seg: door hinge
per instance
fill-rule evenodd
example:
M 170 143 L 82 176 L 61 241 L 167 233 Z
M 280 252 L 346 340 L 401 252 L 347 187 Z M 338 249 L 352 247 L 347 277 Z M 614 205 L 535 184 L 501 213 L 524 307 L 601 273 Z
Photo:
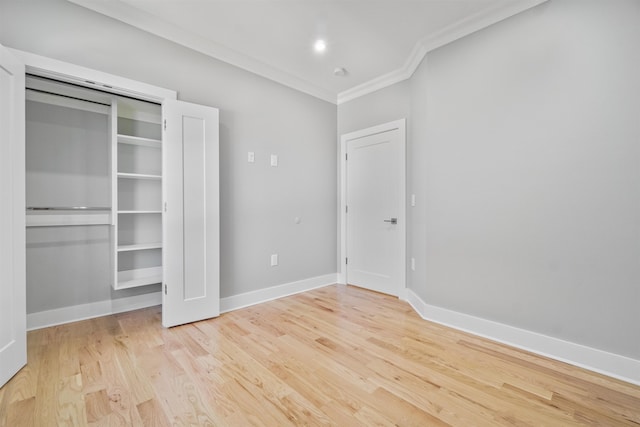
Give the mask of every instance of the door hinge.
M 345 153 L 345 160 L 348 160 L 348 155 L 349 154 Z
M 348 206 L 349 205 L 345 206 L 345 213 L 348 213 Z
M 167 212 L 167 202 L 164 202 L 164 212 Z
M 167 285 L 165 282 L 164 287 L 164 292 L 166 296 L 167 294 Z
M 167 123 L 166 119 L 163 120 L 164 129 L 165 131 L 167 127 Z
M 345 264 L 348 264 L 348 257 L 346 257 L 345 260 Z

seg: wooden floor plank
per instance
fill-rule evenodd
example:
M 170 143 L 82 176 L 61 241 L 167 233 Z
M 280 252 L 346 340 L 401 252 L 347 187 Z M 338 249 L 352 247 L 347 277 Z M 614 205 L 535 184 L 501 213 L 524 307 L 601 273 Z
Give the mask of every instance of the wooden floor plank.
M 26 399 L 17 401 L 9 405 L 6 415 L 6 426 L 18 426 L 22 425 L 29 426 L 36 425 L 35 419 L 36 420 L 34 411 L 36 397 Z
M 160 306 L 33 331 L 27 337 L 29 364 L 0 389 L 0 427 L 47 426 L 168 426 L 172 425 L 247 426 L 540 426 L 640 426 L 640 387 L 420 319 L 409 305 L 393 297 L 352 287 L 330 286 L 224 314 L 217 318 L 169 329 L 162 328 Z
M 81 426 L 87 424 L 85 403 L 82 385 L 82 378 L 81 374 L 71 375 L 60 379 L 58 385 L 58 409 L 57 414 L 58 422 L 57 426 Z
M 59 354 L 59 344 L 54 340 L 50 340 L 46 346 L 42 346 L 39 358 L 35 360 L 31 359 L 28 363 L 34 363 L 39 365 L 38 370 L 37 386 L 33 409 L 35 420 L 48 420 L 53 425 L 57 424 L 58 394 L 59 367 L 60 365 Z
M 109 415 L 112 411 L 110 405 L 110 399 L 105 389 L 89 393 L 84 396 L 87 422 L 92 423 L 98 422 L 103 418 Z

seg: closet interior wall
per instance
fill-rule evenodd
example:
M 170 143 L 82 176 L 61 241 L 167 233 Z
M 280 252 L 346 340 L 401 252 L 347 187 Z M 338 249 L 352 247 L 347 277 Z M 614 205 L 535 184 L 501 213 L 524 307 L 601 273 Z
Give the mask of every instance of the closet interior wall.
M 135 160 L 144 163 L 144 159 L 132 160 L 127 156 L 127 149 L 120 153 L 113 150 L 112 111 L 113 95 L 35 77 L 28 77 L 26 104 L 26 198 L 27 220 L 26 236 L 27 290 L 27 314 L 105 301 L 159 291 L 160 284 L 117 290 L 117 260 L 117 208 L 113 202 L 119 196 L 114 185 L 114 152 L 119 156 L 124 167 L 135 167 Z M 119 132 L 141 132 L 148 136 L 150 131 L 133 120 L 118 120 Z M 130 192 L 119 197 L 128 201 L 134 209 L 136 193 Z M 146 262 L 158 266 L 160 261 L 125 261 L 134 269 L 136 262 Z M 156 149 L 157 167 L 152 174 L 161 175 L 159 153 Z M 159 126 L 153 137 L 159 138 Z M 153 209 L 160 210 L 160 200 Z M 161 236 L 155 235 L 155 240 L 161 240 Z M 159 248 L 155 258 L 160 259 Z

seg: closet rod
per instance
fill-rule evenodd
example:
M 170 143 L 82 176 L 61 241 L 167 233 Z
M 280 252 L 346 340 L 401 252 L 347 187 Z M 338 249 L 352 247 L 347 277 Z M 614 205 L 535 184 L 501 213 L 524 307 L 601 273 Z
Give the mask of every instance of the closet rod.
M 26 90 L 47 95 L 54 96 L 65 98 L 72 100 L 85 102 L 94 104 L 105 107 L 110 107 L 111 105 L 106 103 L 79 97 L 49 91 L 45 90 L 27 87 Z
M 53 223 L 49 224 L 45 223 L 43 224 L 39 223 L 33 224 L 26 224 L 26 228 L 33 228 L 38 227 L 36 228 L 51 227 L 64 227 L 87 226 L 110 225 L 112 224 L 109 222 L 92 222 L 88 223 Z
M 27 207 L 26 210 L 37 211 L 59 211 L 57 210 L 64 211 L 74 210 L 89 211 L 109 211 L 112 209 L 109 207 L 95 207 L 75 206 L 70 207 Z

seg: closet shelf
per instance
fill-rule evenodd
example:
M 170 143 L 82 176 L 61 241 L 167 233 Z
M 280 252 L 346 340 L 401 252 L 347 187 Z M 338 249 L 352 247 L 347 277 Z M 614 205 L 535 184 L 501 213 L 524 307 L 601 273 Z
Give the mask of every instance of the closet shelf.
M 116 213 L 121 214 L 160 214 L 163 212 L 160 210 L 120 210 Z
M 118 134 L 117 139 L 118 143 L 119 143 L 156 148 L 161 148 L 161 140 L 148 138 L 139 137 L 121 134 Z
M 159 283 L 161 283 L 163 279 L 162 271 L 162 267 L 152 267 L 150 268 L 145 268 L 130 270 L 118 271 L 118 280 L 115 289 L 123 289 Z
M 153 242 L 151 243 L 132 244 L 124 245 L 119 245 L 117 249 L 119 251 L 117 252 L 133 251 L 153 249 L 157 249 L 162 248 L 162 242 Z
M 159 175 L 143 174 L 118 172 L 117 174 L 118 178 L 131 179 L 142 179 L 157 180 L 161 180 L 163 176 Z
M 101 213 L 100 212 L 95 214 L 82 213 L 64 214 L 54 213 L 56 214 L 26 214 L 26 227 L 43 227 L 64 226 L 87 225 L 110 225 L 112 224 L 110 212 Z
M 26 207 L 26 211 L 109 211 L 112 209 L 109 207 L 98 207 L 76 206 L 70 206 L 66 207 Z

